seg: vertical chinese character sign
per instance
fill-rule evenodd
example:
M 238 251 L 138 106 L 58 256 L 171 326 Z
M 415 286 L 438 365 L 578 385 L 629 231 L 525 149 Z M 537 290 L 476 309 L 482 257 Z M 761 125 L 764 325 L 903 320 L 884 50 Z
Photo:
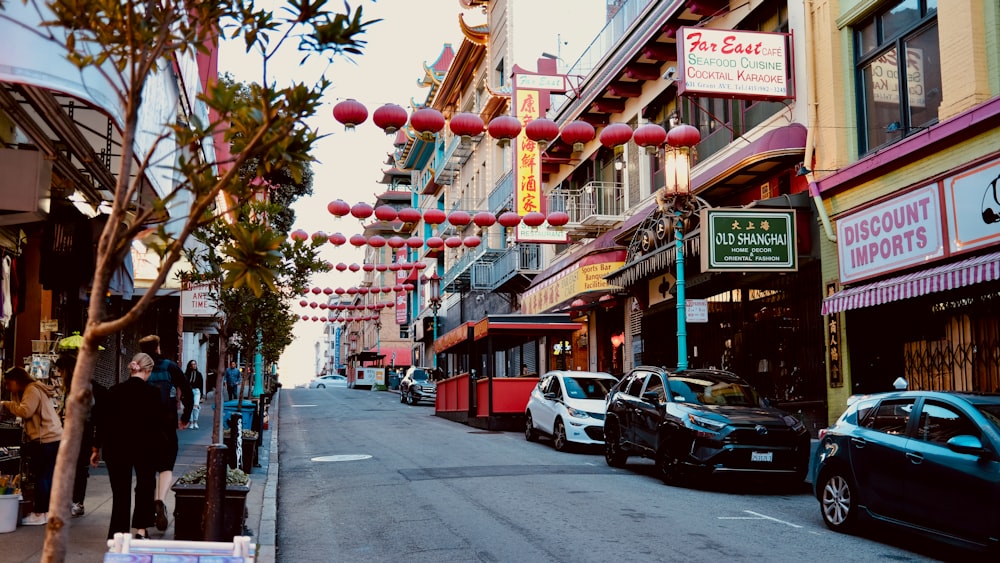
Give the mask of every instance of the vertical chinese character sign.
M 522 216 L 530 212 L 541 211 L 541 152 L 536 142 L 528 138 L 525 132 L 525 127 L 531 120 L 541 117 L 539 101 L 540 95 L 539 90 L 519 89 L 515 93 L 516 118 L 522 122 L 522 129 L 518 137 L 514 156 L 516 160 L 515 165 L 516 180 L 515 191 L 515 212 Z

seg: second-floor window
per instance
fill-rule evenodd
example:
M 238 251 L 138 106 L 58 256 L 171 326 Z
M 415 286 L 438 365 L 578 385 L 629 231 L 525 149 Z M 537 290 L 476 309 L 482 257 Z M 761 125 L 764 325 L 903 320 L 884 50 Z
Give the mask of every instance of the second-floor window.
M 896 141 L 937 121 L 941 98 L 941 79 L 937 19 L 937 0 L 901 0 L 864 21 L 854 29 L 858 107 L 859 153 L 864 154 Z

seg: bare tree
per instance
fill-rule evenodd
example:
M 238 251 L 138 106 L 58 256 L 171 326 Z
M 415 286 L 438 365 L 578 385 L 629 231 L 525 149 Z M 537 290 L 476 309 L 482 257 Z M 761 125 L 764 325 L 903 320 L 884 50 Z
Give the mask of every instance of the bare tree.
M 183 252 L 185 242 L 196 229 L 229 211 L 218 203 L 222 193 L 238 202 L 250 196 L 255 186 L 240 180 L 239 169 L 255 158 L 261 178 L 282 170 L 299 180 L 318 134 L 306 122 L 320 106 L 322 95 L 331 83 L 323 76 L 313 84 L 297 83 L 279 88 L 268 81 L 267 64 L 282 47 L 297 48 L 307 58 L 314 55 L 329 57 L 359 55 L 365 43 L 359 36 L 376 20 L 363 21 L 361 8 L 353 9 L 345 2 L 342 12 L 329 11 L 327 0 L 285 0 L 262 6 L 254 0 L 47 0 L 0 0 L 0 16 L 52 42 L 78 67 L 96 70 L 114 91 L 123 110 L 120 163 L 107 223 L 99 239 L 87 318 L 74 374 L 75 388 L 67 399 L 65 426 L 57 460 L 42 561 L 64 561 L 67 548 L 70 499 L 84 420 L 91 405 L 91 382 L 99 341 L 133 324 L 147 308 Z M 150 77 L 211 46 L 223 32 L 231 39 L 241 39 L 248 53 L 258 53 L 262 62 L 261 83 L 253 86 L 251 99 L 237 95 L 239 86 L 223 81 L 212 82 L 198 97 L 214 117 L 206 121 L 192 114 L 163 125 L 145 155 L 135 152 L 144 90 Z M 121 262 L 134 237 L 156 224 L 161 267 L 149 290 L 118 318 L 109 318 L 103 303 L 112 273 Z M 276 240 L 269 236 L 237 237 L 227 268 L 226 283 L 260 292 L 273 285 L 271 253 Z M 154 167 L 173 166 L 180 181 L 164 198 L 139 199 L 144 178 Z M 22 1 L 42 17 L 42 25 L 17 20 L 3 4 Z M 233 157 L 219 162 L 207 141 L 217 132 L 224 133 Z M 158 148 L 166 140 L 176 143 L 177 151 L 164 162 Z M 186 213 L 178 213 L 177 203 L 188 200 Z M 168 230 L 165 220 L 176 221 Z

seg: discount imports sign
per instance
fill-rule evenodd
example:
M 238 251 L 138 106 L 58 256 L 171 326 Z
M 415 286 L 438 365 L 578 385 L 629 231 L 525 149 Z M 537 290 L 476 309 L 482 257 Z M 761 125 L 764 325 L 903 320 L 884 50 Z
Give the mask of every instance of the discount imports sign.
M 710 29 L 695 27 L 682 27 L 680 53 L 678 60 L 681 70 L 678 93 L 720 97 L 736 97 L 774 99 L 794 98 L 792 59 L 788 34 Z
M 796 215 L 793 209 L 768 211 L 717 208 L 701 210 L 701 223 L 702 271 L 797 271 Z

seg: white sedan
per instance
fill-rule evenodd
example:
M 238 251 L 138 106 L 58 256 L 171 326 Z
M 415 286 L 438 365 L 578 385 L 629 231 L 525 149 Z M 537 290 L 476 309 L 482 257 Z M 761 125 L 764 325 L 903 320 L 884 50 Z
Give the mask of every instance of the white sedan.
M 308 388 L 313 389 L 321 389 L 329 387 L 347 387 L 347 378 L 342 375 L 332 374 L 318 377 L 309 382 Z
M 568 371 L 553 371 L 544 375 L 530 395 L 525 414 L 526 421 L 525 436 L 528 441 L 535 441 L 540 434 L 551 436 L 554 449 L 564 452 L 571 444 L 590 445 L 603 444 L 603 435 L 605 412 L 604 400 L 610 389 L 618 380 L 610 374 L 602 372 Z

